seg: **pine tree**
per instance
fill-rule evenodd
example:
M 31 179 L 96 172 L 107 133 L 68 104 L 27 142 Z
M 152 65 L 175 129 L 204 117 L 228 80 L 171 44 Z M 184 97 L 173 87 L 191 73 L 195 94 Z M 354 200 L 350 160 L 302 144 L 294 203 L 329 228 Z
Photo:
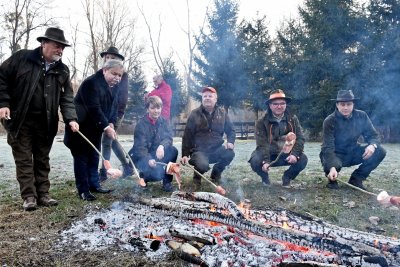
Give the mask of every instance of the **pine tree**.
M 198 47 L 199 53 L 193 58 L 197 66 L 197 71 L 194 71 L 194 76 L 199 90 L 191 91 L 191 95 L 200 100 L 199 92 L 201 87 L 207 86 L 211 86 L 217 89 L 218 95 L 218 104 L 222 105 L 227 109 L 240 106 L 242 100 L 246 94 L 246 84 L 244 80 L 245 72 L 244 74 L 243 63 L 239 47 L 237 35 L 237 22 L 238 4 L 233 0 L 214 0 L 214 10 L 207 16 L 209 33 L 204 31 L 200 34 Z

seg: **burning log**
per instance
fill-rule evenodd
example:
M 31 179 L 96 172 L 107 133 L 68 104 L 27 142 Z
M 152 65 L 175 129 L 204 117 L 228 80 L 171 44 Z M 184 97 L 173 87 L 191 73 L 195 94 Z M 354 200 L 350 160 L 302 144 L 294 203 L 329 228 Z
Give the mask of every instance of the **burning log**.
M 203 234 L 202 232 L 196 231 L 193 228 L 189 229 L 184 228 L 175 226 L 175 227 L 170 229 L 169 231 L 172 236 L 182 238 L 189 241 L 194 241 L 199 242 L 206 245 L 211 245 L 216 244 L 216 241 L 214 237 L 209 235 Z
M 237 218 L 244 218 L 244 215 L 234 202 L 231 200 L 218 194 L 206 192 L 194 192 L 190 193 L 184 192 L 175 192 L 170 196 L 173 198 L 187 199 L 191 200 L 204 201 L 215 204 L 218 208 L 230 210 L 229 211 L 233 217 Z
M 155 251 L 159 249 L 160 247 L 161 242 L 159 240 L 151 239 L 147 239 L 139 237 L 131 237 L 128 241 L 131 245 L 136 247 L 140 250 L 144 251 L 148 251 L 150 250 Z
M 188 243 L 183 243 L 172 240 L 167 240 L 166 242 L 167 246 L 171 248 L 180 258 L 190 263 L 196 264 L 200 266 L 201 267 L 208 267 L 209 265 L 200 258 L 201 255 L 199 250 Z
M 193 219 L 199 219 L 216 222 L 243 230 L 251 232 L 256 235 L 282 242 L 289 242 L 300 247 L 306 247 L 310 250 L 316 249 L 330 252 L 334 254 L 335 261 L 345 261 L 352 257 L 357 256 L 359 260 L 363 256 L 381 256 L 383 252 L 386 255 L 394 258 L 400 250 L 400 243 L 383 236 L 380 237 L 386 248 L 382 250 L 383 246 L 378 248 L 371 239 L 379 237 L 378 235 L 332 226 L 326 223 L 314 221 L 310 219 L 295 218 L 291 213 L 282 215 L 271 212 L 250 211 L 251 220 L 217 211 L 211 211 L 208 209 L 201 209 L 197 206 L 197 202 L 191 205 L 186 202 L 185 208 L 179 205 L 176 199 L 160 198 L 146 201 L 146 204 L 158 209 L 162 206 L 161 212 L 182 218 Z M 232 204 L 223 200 L 219 199 L 216 201 L 218 207 L 224 206 L 226 208 Z M 173 196 L 195 198 L 196 194 L 181 194 L 177 193 Z M 278 220 L 287 221 L 289 227 L 283 227 Z M 310 253 L 307 252 L 308 256 L 301 257 L 312 259 L 318 256 L 309 257 Z M 207 199 L 200 191 L 197 196 L 202 196 Z M 231 208 L 231 210 L 236 210 L 236 208 Z
M 315 262 L 309 261 L 308 262 L 304 262 L 300 263 L 296 262 L 283 262 L 278 265 L 280 267 L 345 267 L 345 265 L 329 264 Z

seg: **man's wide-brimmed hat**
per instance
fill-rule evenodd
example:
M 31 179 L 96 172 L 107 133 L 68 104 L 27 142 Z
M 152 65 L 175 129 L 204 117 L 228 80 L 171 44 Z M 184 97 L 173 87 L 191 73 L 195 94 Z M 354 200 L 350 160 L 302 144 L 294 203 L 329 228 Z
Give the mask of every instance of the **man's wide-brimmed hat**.
M 41 42 L 43 40 L 49 40 L 62 44 L 66 46 L 71 46 L 67 40 L 65 38 L 63 30 L 62 30 L 58 28 L 51 27 L 49 28 L 48 28 L 43 36 L 41 36 L 37 37 L 37 41 Z
M 265 103 L 268 104 L 272 101 L 278 99 L 284 99 L 288 104 L 291 100 L 291 98 L 287 97 L 286 96 L 283 90 L 279 89 L 278 89 L 271 92 L 269 98 Z
M 352 90 L 339 90 L 337 94 L 337 98 L 335 99 L 330 99 L 337 102 L 350 102 L 356 100 L 360 99 L 359 98 L 355 98 L 353 93 Z
M 124 56 L 120 54 L 117 48 L 112 46 L 110 46 L 107 50 L 100 53 L 100 55 L 102 58 L 107 54 L 112 54 L 118 57 L 122 60 L 124 60 Z

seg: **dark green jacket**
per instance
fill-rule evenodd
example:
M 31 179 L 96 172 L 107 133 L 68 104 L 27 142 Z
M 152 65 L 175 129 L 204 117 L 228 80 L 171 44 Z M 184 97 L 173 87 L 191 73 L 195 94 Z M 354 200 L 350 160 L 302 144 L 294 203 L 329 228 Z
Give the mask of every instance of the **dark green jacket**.
M 193 152 L 200 151 L 209 153 L 213 152 L 224 143 L 223 137 L 225 132 L 227 138 L 227 142 L 234 144 L 236 135 L 235 132 L 234 127 L 228 115 L 223 107 L 216 106 L 213 113 L 209 116 L 207 111 L 201 106 L 195 109 L 191 112 L 187 121 L 182 140 L 182 156 L 190 156 Z
M 41 59 L 41 52 L 40 47 L 33 50 L 20 50 L 4 61 L 0 67 L 0 108 L 6 107 L 10 108 L 11 116 L 11 120 L 3 121 L 3 124 L 9 134 L 16 138 L 20 128 L 25 119 L 32 97 L 38 85 L 40 75 L 44 75 Z M 71 86 L 68 67 L 60 61 L 45 73 L 44 84 L 44 102 L 46 106 L 47 120 L 49 137 L 54 137 L 57 133 L 59 117 L 58 114 L 58 108 L 60 107 L 64 122 L 67 123 L 77 118 L 73 101 L 73 91 Z
M 354 109 L 350 118 L 344 117 L 337 109 L 325 119 L 323 123 L 323 141 L 321 149 L 321 155 L 320 155 L 327 170 L 334 166 L 336 169 L 341 168 L 341 161 L 337 156 L 337 154 L 347 154 L 352 153 L 355 148 L 359 146 L 359 138 L 363 137 L 364 141 L 369 144 L 380 144 L 379 136 L 367 114 L 363 111 Z
M 305 140 L 300 123 L 296 115 L 292 115 L 286 111 L 284 116 L 280 123 L 273 116 L 268 111 L 263 118 L 257 121 L 256 126 L 256 150 L 261 151 L 263 155 L 263 161 L 270 162 L 270 156 L 279 154 L 282 149 L 285 139 L 286 135 L 290 132 L 296 133 L 296 141 L 291 153 L 295 156 L 298 157 L 303 153 Z

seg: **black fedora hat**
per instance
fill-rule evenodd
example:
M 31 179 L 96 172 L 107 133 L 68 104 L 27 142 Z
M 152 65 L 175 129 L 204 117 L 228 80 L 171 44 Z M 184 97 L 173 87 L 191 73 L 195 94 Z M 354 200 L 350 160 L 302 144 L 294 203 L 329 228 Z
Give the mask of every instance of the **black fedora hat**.
M 55 42 L 60 43 L 66 46 L 71 46 L 67 40 L 65 38 L 63 30 L 62 30 L 58 28 L 57 28 L 52 27 L 48 28 L 43 36 L 36 37 L 38 38 L 36 39 L 40 42 L 43 40 L 50 40 Z
M 359 98 L 355 98 L 353 93 L 352 90 L 339 90 L 337 94 L 337 98 L 335 99 L 331 99 L 332 101 L 341 102 L 350 102 L 356 100 L 360 99 Z
M 118 57 L 122 60 L 124 60 L 124 56 L 120 54 L 119 53 L 118 49 L 116 47 L 112 46 L 110 46 L 107 50 L 100 53 L 100 55 L 102 58 L 107 54 L 112 54 L 117 56 Z

